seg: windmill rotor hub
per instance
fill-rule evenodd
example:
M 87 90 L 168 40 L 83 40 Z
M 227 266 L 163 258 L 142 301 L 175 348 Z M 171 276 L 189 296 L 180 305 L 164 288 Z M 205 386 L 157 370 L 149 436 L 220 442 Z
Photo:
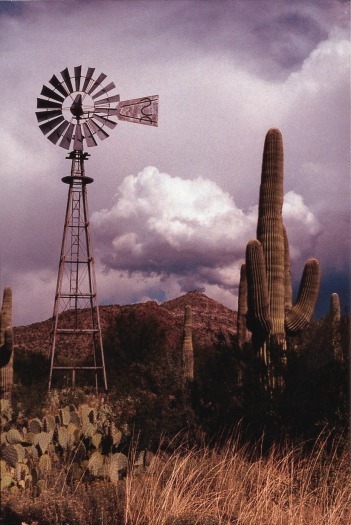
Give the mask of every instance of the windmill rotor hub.
M 82 118 L 81 117 L 84 113 L 84 111 L 82 103 L 82 95 L 80 94 L 78 94 L 74 100 L 70 108 L 70 113 L 71 111 L 72 115 L 78 119 Z
M 52 87 L 44 85 L 40 95 L 47 98 L 38 98 L 36 114 L 40 129 L 52 143 L 68 150 L 73 146 L 74 150 L 83 151 L 84 146 L 92 147 L 98 145 L 97 138 L 104 141 L 109 135 L 106 130 L 114 128 L 117 124 L 117 118 L 118 114 L 117 105 L 120 99 L 119 95 L 114 95 L 115 84 L 111 82 L 105 86 L 106 75 L 102 73 L 96 77 L 94 68 L 87 68 L 87 72 L 83 74 L 81 66 L 76 66 L 72 75 L 67 68 L 60 72 L 62 79 L 55 75 L 48 81 Z

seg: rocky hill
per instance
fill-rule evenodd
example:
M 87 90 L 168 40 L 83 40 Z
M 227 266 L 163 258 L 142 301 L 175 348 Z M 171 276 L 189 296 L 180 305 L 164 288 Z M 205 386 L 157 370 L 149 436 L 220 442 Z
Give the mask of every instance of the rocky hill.
M 177 344 L 181 341 L 185 306 L 191 305 L 193 313 L 193 337 L 194 345 L 202 346 L 213 345 L 220 341 L 230 342 L 232 338 L 236 333 L 236 327 L 237 313 L 198 291 L 192 291 L 176 299 L 159 304 L 153 301 L 129 305 L 109 305 L 100 307 L 100 316 L 103 335 L 112 327 L 115 320 L 121 316 L 133 313 L 137 322 L 150 316 L 156 319 L 162 327 L 166 328 L 167 342 L 172 345 Z M 46 354 L 50 348 L 50 333 L 53 322 L 49 319 L 45 321 L 25 326 L 19 326 L 14 328 L 15 343 L 17 347 Z M 89 310 L 81 312 L 82 318 L 88 320 Z M 81 355 L 81 349 L 77 346 L 75 350 Z

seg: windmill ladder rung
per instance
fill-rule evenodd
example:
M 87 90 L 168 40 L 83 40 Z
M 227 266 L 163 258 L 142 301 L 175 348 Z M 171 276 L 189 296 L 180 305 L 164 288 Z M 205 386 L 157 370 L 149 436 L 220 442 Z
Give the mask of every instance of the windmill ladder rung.
M 98 329 L 67 329 L 61 328 L 63 329 L 56 329 L 56 332 L 59 333 L 97 333 L 101 331 Z
M 72 298 L 83 298 L 88 299 L 93 298 L 97 295 L 94 293 L 89 294 L 75 293 L 62 293 L 57 295 L 57 298 L 63 298 L 67 299 Z
M 52 369 L 61 370 L 103 370 L 103 367 L 101 366 L 92 367 L 86 366 L 53 366 Z
M 69 259 L 63 259 L 63 262 L 69 264 L 78 264 L 76 263 L 84 264 L 82 263 L 87 264 L 87 263 L 92 261 L 92 257 L 90 256 L 83 259 L 73 259 L 75 258 Z

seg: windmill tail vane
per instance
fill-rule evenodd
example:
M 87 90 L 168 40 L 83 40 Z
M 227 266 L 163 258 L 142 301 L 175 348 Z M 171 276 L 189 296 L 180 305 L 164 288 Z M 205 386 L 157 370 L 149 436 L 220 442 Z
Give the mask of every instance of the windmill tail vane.
M 147 125 L 158 126 L 158 95 L 154 95 L 137 99 L 133 99 L 119 102 L 117 106 L 117 116 L 119 120 L 123 120 Z
M 120 95 L 112 93 L 116 87 L 113 81 L 104 86 L 106 76 L 103 72 L 99 76 L 95 76 L 95 68 L 88 67 L 86 73 L 82 74 L 82 66 L 75 66 L 73 76 L 66 67 L 60 74 L 61 78 L 55 75 L 49 80 L 51 87 L 43 85 L 41 92 L 41 97 L 37 99 L 37 109 L 36 116 L 41 130 L 53 144 L 57 144 L 68 151 L 73 144 L 73 150 L 83 151 L 84 141 L 86 146 L 91 147 L 97 146 L 97 138 L 104 141 L 109 135 L 105 129 L 113 129 L 117 124 L 117 120 L 126 121 L 152 126 L 158 126 L 158 95 L 154 95 L 120 102 Z

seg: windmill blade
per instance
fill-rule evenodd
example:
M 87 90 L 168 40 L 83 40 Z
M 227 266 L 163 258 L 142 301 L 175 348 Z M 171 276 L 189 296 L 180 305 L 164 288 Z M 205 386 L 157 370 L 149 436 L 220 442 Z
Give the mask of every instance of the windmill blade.
M 88 86 L 93 74 L 94 74 L 95 68 L 88 68 L 87 75 L 86 75 L 84 83 L 82 89 L 83 92 L 86 92 Z
M 87 93 L 90 95 L 103 81 L 103 80 L 108 76 L 103 73 L 101 73 L 98 78 L 93 84 Z
M 93 96 L 91 97 L 94 99 L 102 95 L 115 88 L 116 87 L 114 83 L 112 81 L 110 84 L 101 90 Z
M 69 91 L 69 93 L 72 93 L 73 91 L 73 87 L 71 81 L 71 80 L 67 66 L 61 73 L 63 79 Z
M 90 119 L 89 122 L 89 124 L 95 134 L 102 140 L 106 139 L 109 135 L 99 126 L 92 120 L 94 119 Z
M 68 92 L 62 84 L 54 74 L 53 76 L 49 81 L 53 87 L 54 87 L 65 97 L 66 97 L 70 94 Z
M 102 117 L 94 113 L 93 116 L 96 119 L 101 123 L 111 129 L 113 129 L 116 125 L 117 127 L 117 122 L 115 122 L 105 117 Z
M 54 91 L 47 87 L 48 86 L 43 85 L 42 92 L 41 90 L 41 95 L 54 99 L 58 101 L 63 102 L 64 100 L 65 99 Z
M 114 108 L 98 108 L 100 107 L 96 108 L 95 107 L 94 114 L 101 113 L 109 115 L 118 115 L 118 109 Z
M 50 131 L 57 127 L 59 124 L 65 120 L 63 116 L 61 116 L 40 125 L 39 127 L 45 135 Z
M 78 67 L 74 67 L 75 83 L 76 91 L 80 91 L 80 87 L 81 73 L 81 66 L 76 66 Z
M 76 124 L 75 128 L 74 141 L 74 150 L 83 150 L 83 137 L 82 133 L 81 126 L 80 124 Z
M 61 137 L 65 130 L 69 124 L 67 121 L 64 121 L 49 135 L 46 137 L 54 144 L 58 143 L 57 142 Z
M 60 141 L 59 146 L 63 148 L 68 150 L 69 149 L 73 134 L 74 130 L 74 125 L 73 123 L 69 123 L 68 127 L 63 136 L 62 135 L 62 140 Z M 59 125 L 59 128 L 55 131 L 58 131 L 60 127 Z M 61 127 L 63 125 L 62 123 Z
M 85 123 L 82 124 L 84 132 L 84 137 L 89 147 L 97 146 L 97 143 L 90 130 L 87 124 Z
M 96 133 L 97 135 L 100 139 L 101 140 L 103 140 L 109 137 L 109 134 L 104 131 L 103 129 L 99 128 Z
M 120 100 L 120 95 L 113 95 L 115 96 L 107 97 L 98 101 L 95 101 L 95 106 L 112 103 L 113 102 L 119 102 Z M 93 96 L 92 98 L 94 98 Z
M 37 108 L 39 109 L 58 108 L 62 108 L 62 103 L 52 101 L 43 99 L 37 98 Z
M 53 118 L 54 117 L 61 115 L 62 115 L 62 111 L 61 109 L 57 109 L 57 110 L 48 111 L 40 112 L 36 112 L 36 114 L 38 122 L 42 122 Z

